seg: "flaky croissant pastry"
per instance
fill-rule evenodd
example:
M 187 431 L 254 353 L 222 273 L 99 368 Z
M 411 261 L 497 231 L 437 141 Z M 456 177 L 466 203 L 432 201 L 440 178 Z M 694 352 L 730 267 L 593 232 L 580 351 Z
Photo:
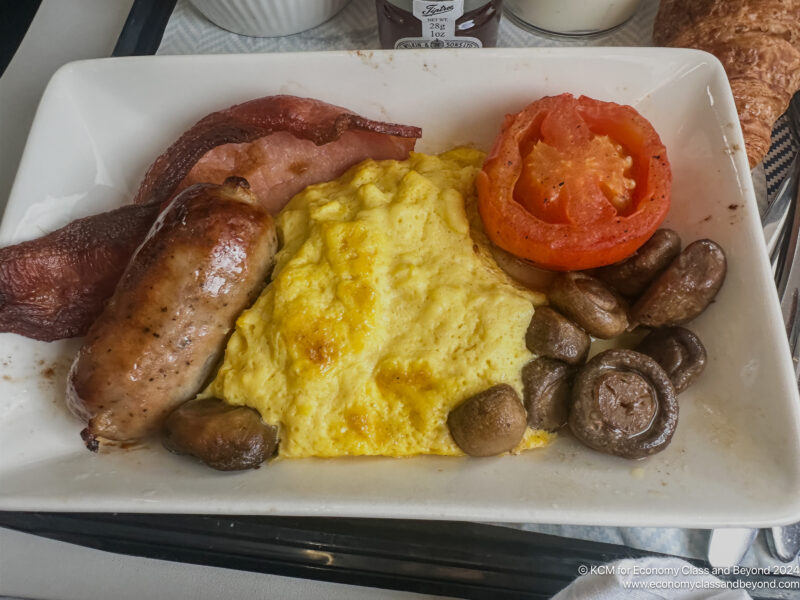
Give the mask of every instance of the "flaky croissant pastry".
M 786 109 L 793 94 L 800 89 L 800 0 L 662 0 L 654 25 L 653 40 L 658 45 L 700 49 L 712 53 L 722 62 L 730 82 L 744 135 L 750 167 L 760 164 L 769 149 L 771 132 L 776 120 Z

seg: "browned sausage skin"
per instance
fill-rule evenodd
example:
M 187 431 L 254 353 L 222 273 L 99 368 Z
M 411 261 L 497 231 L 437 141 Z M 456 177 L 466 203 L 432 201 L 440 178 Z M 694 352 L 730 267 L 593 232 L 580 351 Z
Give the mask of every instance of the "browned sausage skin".
M 268 213 L 259 206 L 245 179 L 231 178 L 222 185 L 198 184 L 187 189 L 162 213 L 131 260 L 104 312 L 92 326 L 71 370 L 67 387 L 67 403 L 74 413 L 88 422 L 81 434 L 88 448 L 95 451 L 101 441 L 135 441 L 159 429 L 168 412 L 197 393 L 219 358 L 238 314 L 251 303 L 266 281 L 277 245 L 274 222 Z

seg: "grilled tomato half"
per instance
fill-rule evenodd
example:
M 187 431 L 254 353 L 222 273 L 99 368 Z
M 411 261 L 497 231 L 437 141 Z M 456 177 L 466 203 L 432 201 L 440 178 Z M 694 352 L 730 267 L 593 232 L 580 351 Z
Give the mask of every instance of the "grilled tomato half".
M 480 213 L 489 237 L 501 248 L 542 268 L 562 271 L 587 269 L 610 264 L 628 257 L 648 239 L 665 219 L 670 203 L 671 173 L 665 147 L 651 124 L 632 107 L 588 98 L 564 94 L 539 99 L 515 115 L 508 115 L 477 180 Z

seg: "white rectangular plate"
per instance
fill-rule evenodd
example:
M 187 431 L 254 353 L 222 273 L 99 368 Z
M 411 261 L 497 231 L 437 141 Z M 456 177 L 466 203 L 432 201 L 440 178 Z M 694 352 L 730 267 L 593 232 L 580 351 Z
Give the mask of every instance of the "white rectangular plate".
M 481 459 L 428 457 L 283 460 L 248 473 L 222 474 L 166 452 L 156 443 L 137 449 L 96 454 L 86 452 L 78 435 L 81 426 L 67 411 L 62 400 L 66 372 L 79 340 L 43 344 L 10 334 L 0 335 L 0 509 L 273 514 L 480 520 L 576 524 L 710 527 L 728 525 L 763 526 L 800 519 L 800 407 L 775 291 L 764 248 L 742 138 L 729 87 L 721 65 L 708 54 L 685 50 L 592 48 L 588 49 L 505 49 L 473 51 L 319 53 L 112 59 L 69 64 L 55 75 L 43 97 L 0 231 L 2 245 L 35 237 L 75 218 L 130 202 L 146 167 L 171 141 L 205 114 L 256 97 L 277 93 L 316 97 L 373 118 L 423 126 L 424 136 L 416 149 L 434 153 L 465 142 L 488 149 L 506 113 L 517 111 L 540 96 L 569 92 L 632 105 L 651 121 L 665 142 L 674 173 L 673 204 L 667 223 L 688 242 L 706 236 L 722 244 L 730 261 L 727 280 L 715 303 L 691 325 L 708 347 L 709 363 L 700 381 L 680 398 L 681 419 L 672 445 L 660 454 L 636 463 L 590 451 L 565 434 L 547 448 L 518 456 Z

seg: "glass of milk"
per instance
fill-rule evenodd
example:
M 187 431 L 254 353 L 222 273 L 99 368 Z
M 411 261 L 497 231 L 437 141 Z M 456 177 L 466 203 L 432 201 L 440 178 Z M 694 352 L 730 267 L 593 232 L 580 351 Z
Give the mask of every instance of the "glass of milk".
M 552 34 L 571 36 L 579 36 L 592 35 L 608 31 L 621 25 L 631 18 L 640 4 L 640 0 L 505 0 L 505 13 L 517 25 L 526 29 Z

